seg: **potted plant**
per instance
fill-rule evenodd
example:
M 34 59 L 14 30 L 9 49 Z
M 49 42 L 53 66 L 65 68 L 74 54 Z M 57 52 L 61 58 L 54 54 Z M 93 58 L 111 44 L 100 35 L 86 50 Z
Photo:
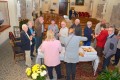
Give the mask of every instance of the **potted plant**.
M 22 26 L 23 24 L 27 24 L 29 20 L 27 19 L 21 19 L 19 20 L 19 24 L 20 32 L 22 30 Z
M 118 68 L 113 69 L 115 70 L 110 70 L 106 69 L 98 76 L 96 80 L 120 80 L 120 73 Z
M 46 66 L 44 65 L 34 64 L 36 65 L 32 66 L 32 68 L 27 68 L 26 71 L 25 71 L 27 76 L 33 80 L 46 80 L 47 70 L 46 71 Z

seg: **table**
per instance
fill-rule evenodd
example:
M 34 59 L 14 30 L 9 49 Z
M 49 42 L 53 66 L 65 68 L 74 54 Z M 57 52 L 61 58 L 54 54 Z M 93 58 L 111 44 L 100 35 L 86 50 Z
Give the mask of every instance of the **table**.
M 93 71 L 94 69 L 94 76 L 96 73 L 96 71 L 98 67 L 99 61 L 99 56 L 98 58 L 97 54 L 93 55 L 84 54 L 84 57 L 79 56 L 79 61 L 81 62 L 85 62 L 92 61 Z M 40 49 L 38 49 L 38 54 L 36 59 L 36 63 L 40 63 L 40 61 L 43 57 L 44 59 L 44 54 L 42 53 Z M 63 61 L 64 61 L 64 57 L 65 49 L 66 48 L 62 47 L 62 51 L 60 55 L 60 60 Z M 79 49 L 79 52 L 81 52 L 81 46 Z

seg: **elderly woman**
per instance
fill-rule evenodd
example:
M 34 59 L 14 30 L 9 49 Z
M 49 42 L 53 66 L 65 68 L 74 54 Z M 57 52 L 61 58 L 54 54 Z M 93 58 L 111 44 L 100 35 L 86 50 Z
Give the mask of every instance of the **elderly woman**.
M 28 26 L 25 24 L 22 25 L 22 30 L 20 34 L 21 34 L 21 41 L 22 49 L 25 50 L 26 63 L 25 64 L 30 67 L 31 67 L 31 60 L 30 53 L 31 47 L 32 41 L 31 43 L 32 37 L 28 35 L 27 30 L 28 32 Z
M 61 73 L 60 60 L 59 56 L 61 56 L 59 54 L 61 53 L 59 53 L 62 49 L 60 41 L 56 40 L 54 36 L 54 32 L 52 30 L 48 30 L 47 33 L 47 37 L 43 43 L 41 44 L 40 48 L 41 50 L 44 54 L 44 63 L 47 67 L 48 73 L 50 80 L 53 79 L 53 72 L 52 74 L 53 68 L 55 68 L 57 75 L 57 79 L 61 79 Z
M 92 35 L 92 28 L 91 30 L 92 24 L 92 23 L 93 22 L 89 21 L 88 20 L 87 25 L 84 29 L 84 36 L 88 38 L 88 40 L 86 41 L 84 41 L 84 46 L 90 46 L 91 44 L 92 37 L 93 33 Z
M 72 80 L 75 80 L 76 68 L 76 63 L 80 62 L 79 61 L 79 45 L 80 41 L 85 41 L 88 39 L 85 37 L 77 36 L 74 34 L 74 30 L 75 29 L 71 28 L 69 30 L 69 36 L 65 39 L 65 43 L 66 49 L 64 60 L 66 63 L 66 72 L 67 78 L 66 76 L 67 79 L 65 80 L 70 80 L 70 75 L 72 75 Z
M 35 32 L 33 28 L 33 23 L 34 22 L 30 21 L 28 23 L 28 31 L 27 32 L 29 36 L 32 36 L 32 40 L 31 51 L 31 57 L 36 57 L 33 55 L 35 43 Z
M 53 19 L 52 18 L 51 23 L 48 27 L 48 30 L 52 30 L 54 33 L 55 38 L 58 39 L 58 35 L 59 31 L 57 24 L 55 24 L 55 20 Z
M 58 33 L 59 39 L 62 45 L 63 44 L 64 46 L 64 40 L 68 35 L 68 28 L 66 27 L 66 23 L 67 22 L 63 21 L 61 23 L 61 28 L 59 34 Z

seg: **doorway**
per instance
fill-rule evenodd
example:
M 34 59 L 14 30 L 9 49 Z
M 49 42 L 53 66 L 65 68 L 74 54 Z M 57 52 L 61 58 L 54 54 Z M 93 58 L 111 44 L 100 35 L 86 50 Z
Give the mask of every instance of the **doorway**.
M 62 15 L 67 15 L 68 7 L 68 0 L 59 0 L 59 15 L 64 16 Z

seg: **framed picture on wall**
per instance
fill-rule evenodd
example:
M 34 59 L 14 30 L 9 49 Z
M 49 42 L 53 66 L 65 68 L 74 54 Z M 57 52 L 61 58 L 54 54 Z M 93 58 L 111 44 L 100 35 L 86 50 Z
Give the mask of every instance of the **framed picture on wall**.
M 84 0 L 75 0 L 75 4 L 78 5 L 84 5 Z
M 0 20 L 3 20 L 3 25 L 10 25 L 9 15 L 8 6 L 8 2 L 6 1 L 0 1 Z

